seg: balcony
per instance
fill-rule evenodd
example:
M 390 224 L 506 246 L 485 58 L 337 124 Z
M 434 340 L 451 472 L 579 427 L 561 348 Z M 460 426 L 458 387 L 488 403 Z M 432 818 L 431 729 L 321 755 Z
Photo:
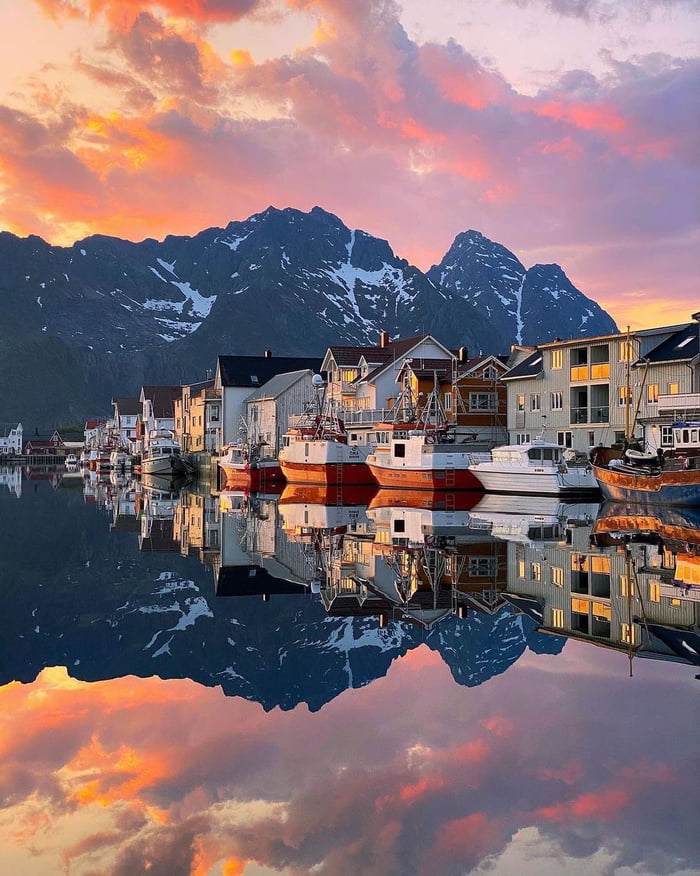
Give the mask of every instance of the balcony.
M 577 408 L 571 408 L 570 424 L 584 424 L 589 422 L 588 411 L 587 407 L 579 407 Z
M 700 393 L 678 393 L 674 394 L 660 394 L 658 397 L 658 413 L 674 411 L 700 412 Z
M 578 365 L 570 368 L 570 378 L 571 382 L 585 381 L 589 380 L 589 370 L 588 365 Z

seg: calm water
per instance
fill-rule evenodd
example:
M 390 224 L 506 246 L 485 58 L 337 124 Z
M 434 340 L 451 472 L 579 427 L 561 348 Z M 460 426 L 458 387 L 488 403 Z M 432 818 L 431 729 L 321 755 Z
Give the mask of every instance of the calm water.
M 0 813 L 0 872 L 10 874 L 363 874 L 699 874 L 698 827 L 698 521 L 692 516 L 647 513 L 643 528 L 627 509 L 499 497 L 447 496 L 432 504 L 399 493 L 326 495 L 289 489 L 280 497 L 254 497 L 81 479 L 19 480 L 6 470 L 0 478 L 0 577 L 4 594 L 0 659 L 2 809 Z

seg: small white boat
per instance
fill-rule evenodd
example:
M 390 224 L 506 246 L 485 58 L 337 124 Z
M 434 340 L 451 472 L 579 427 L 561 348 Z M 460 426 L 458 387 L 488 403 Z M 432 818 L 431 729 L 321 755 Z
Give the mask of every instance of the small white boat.
M 161 433 L 152 437 L 149 442 L 148 451 L 144 453 L 141 463 L 142 474 L 155 475 L 186 474 L 191 471 L 191 465 L 182 457 L 179 445 L 171 433 Z
M 77 467 L 79 462 L 78 457 L 74 454 L 68 454 L 65 459 L 65 467 L 70 468 Z
M 599 489 L 590 464 L 579 460 L 573 455 L 569 459 L 565 455 L 568 449 L 556 443 L 536 439 L 529 443 L 502 446 L 493 449 L 490 454 L 475 455 L 469 469 L 480 482 L 486 492 L 521 493 L 539 495 L 554 495 L 577 494 Z

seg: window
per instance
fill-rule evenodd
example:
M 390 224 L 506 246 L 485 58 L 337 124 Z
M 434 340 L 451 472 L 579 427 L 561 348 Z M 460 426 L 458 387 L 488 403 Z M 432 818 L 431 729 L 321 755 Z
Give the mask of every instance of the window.
M 469 392 L 469 411 L 497 411 L 497 393 L 492 393 Z M 523 401 L 523 407 L 517 410 L 524 410 L 524 396 L 519 396 Z M 451 397 L 451 393 L 447 394 Z
M 609 357 L 609 348 L 606 343 L 605 345 L 598 345 L 591 347 L 591 379 L 602 379 L 609 378 L 610 374 Z
M 673 427 L 669 425 L 661 425 L 661 447 L 669 447 L 673 445 Z
M 219 405 L 212 405 L 210 409 L 210 422 L 218 422 L 220 418 L 220 409 Z
M 394 443 L 394 456 L 398 458 L 405 458 L 406 452 L 405 444 L 401 443 Z
M 626 575 L 620 575 L 620 592 L 622 596 L 626 597 L 630 597 L 634 595 L 634 589 L 633 584 L 630 578 Z
M 489 366 L 485 368 L 482 375 L 483 379 L 490 380 L 494 380 L 498 379 L 498 370 L 493 366 Z
M 539 582 L 542 580 L 541 569 L 541 563 L 537 562 L 533 562 L 531 565 L 531 576 L 533 580 Z
M 647 403 L 654 404 L 658 402 L 659 390 L 658 384 L 649 384 L 647 387 Z
M 653 581 L 653 580 L 649 582 L 649 600 L 652 602 L 660 602 L 661 593 L 660 589 L 660 585 L 659 581 Z
M 525 411 L 525 394 L 521 394 L 517 396 L 517 411 Z
M 588 445 L 592 447 L 595 443 L 595 434 L 593 431 L 589 431 L 588 434 Z
M 578 598 L 571 598 L 571 608 L 573 612 L 584 614 L 588 614 L 589 604 L 587 600 Z
M 563 609 L 557 608 L 552 610 L 552 627 L 563 628 L 564 624 L 564 614 Z
M 679 392 L 679 384 L 676 382 L 671 382 L 668 386 L 668 394 L 678 394 Z
M 619 359 L 623 362 L 632 361 L 634 356 L 633 343 L 632 341 L 622 341 L 619 345 Z
M 560 391 L 550 392 L 550 406 L 552 410 L 559 410 L 563 409 L 563 393 Z
M 618 389 L 618 405 L 622 406 L 631 405 L 632 403 L 632 399 L 631 388 L 626 386 L 619 386 Z
M 572 350 L 570 355 L 571 359 L 570 377 L 572 381 L 578 381 L 589 379 L 588 359 L 588 348 L 578 348 Z
M 558 431 L 557 434 L 557 443 L 561 446 L 568 448 L 572 448 L 572 437 L 573 433 L 570 431 Z
M 521 445 L 525 444 L 530 443 L 531 439 L 530 433 L 517 433 L 516 436 L 516 444 Z
M 559 349 L 551 350 L 551 369 L 561 369 L 563 366 L 563 350 Z
M 541 407 L 541 398 L 540 393 L 532 393 L 530 397 L 530 407 L 531 411 L 540 411 Z
M 564 579 L 564 571 L 562 567 L 554 566 L 550 567 L 551 579 L 551 584 L 558 587 L 563 587 Z
M 393 526 L 394 532 L 398 532 L 401 533 L 405 532 L 405 519 L 394 519 Z
M 522 579 L 523 578 L 525 577 L 525 564 L 524 560 L 520 559 L 519 561 L 518 559 L 518 577 Z
M 628 644 L 636 644 L 636 633 L 634 625 L 623 623 L 621 626 L 621 640 Z

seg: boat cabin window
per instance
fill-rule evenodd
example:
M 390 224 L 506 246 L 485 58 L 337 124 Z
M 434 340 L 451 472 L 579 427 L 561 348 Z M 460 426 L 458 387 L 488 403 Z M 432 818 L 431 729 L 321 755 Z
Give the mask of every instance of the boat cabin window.
M 290 445 L 290 437 L 285 435 L 284 437 L 283 435 L 283 446 L 285 447 L 289 447 Z
M 559 450 L 556 448 L 533 447 L 528 450 L 527 454 L 530 461 L 539 463 L 544 462 L 555 463 L 559 461 Z
M 394 443 L 394 457 L 405 458 L 406 452 L 405 444 L 401 443 Z

